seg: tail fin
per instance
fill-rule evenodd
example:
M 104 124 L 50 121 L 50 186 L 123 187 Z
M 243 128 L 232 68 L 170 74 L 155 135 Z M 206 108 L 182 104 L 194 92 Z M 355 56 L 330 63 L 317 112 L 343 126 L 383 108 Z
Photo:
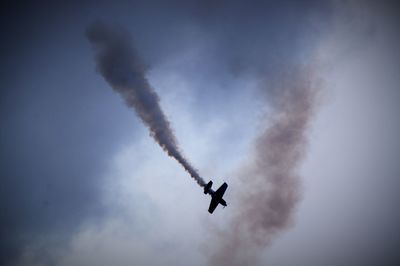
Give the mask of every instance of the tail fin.
M 204 188 L 204 195 L 205 193 L 206 195 L 211 188 L 213 183 L 214 182 L 210 181 L 209 182 Z

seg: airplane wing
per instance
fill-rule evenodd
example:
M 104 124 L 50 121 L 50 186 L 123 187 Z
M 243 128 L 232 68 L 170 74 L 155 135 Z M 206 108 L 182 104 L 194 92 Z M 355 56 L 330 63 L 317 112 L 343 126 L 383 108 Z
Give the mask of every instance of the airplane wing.
M 209 210 L 208 208 L 209 213 L 213 213 L 213 212 L 216 208 L 218 205 L 219 204 L 217 200 L 213 198 L 211 201 L 210 205 L 209 206 Z
M 228 186 L 227 183 L 223 183 L 225 184 L 221 185 L 215 193 L 218 195 L 219 195 L 220 198 L 222 198 Z

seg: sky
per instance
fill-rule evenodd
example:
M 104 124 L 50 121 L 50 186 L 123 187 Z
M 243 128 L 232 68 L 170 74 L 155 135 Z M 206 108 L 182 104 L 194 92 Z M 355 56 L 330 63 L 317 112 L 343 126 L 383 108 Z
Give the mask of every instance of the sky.
M 144 1 L 61 3 L 16 3 L 9 1 L 1 7 L 0 138 L 0 264 L 9 266 L 32 265 L 118 265 L 261 265 L 280 266 L 303 265 L 398 265 L 400 258 L 398 254 L 400 214 L 398 210 L 400 177 L 400 121 L 398 117 L 400 97 L 399 8 L 394 2 L 307 1 Z M 169 124 L 178 149 L 205 181 L 213 180 L 215 189 L 226 181 L 229 186 L 224 197 L 229 205 L 225 208 L 218 207 L 211 216 L 207 211 L 210 198 L 188 173 L 154 141 L 137 107 L 127 104 L 125 96 L 99 66 L 96 44 L 88 36 L 88 29 L 99 22 L 111 31 L 112 40 L 126 42 L 128 61 L 141 66 L 139 73 L 128 64 L 128 74 L 138 75 L 157 96 L 160 109 Z M 132 85 L 122 88 L 135 91 L 136 82 Z

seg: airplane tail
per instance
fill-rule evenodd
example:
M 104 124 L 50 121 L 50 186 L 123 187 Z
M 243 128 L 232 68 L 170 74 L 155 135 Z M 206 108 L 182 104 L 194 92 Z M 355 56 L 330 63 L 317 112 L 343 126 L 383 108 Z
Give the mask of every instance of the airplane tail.
M 211 188 L 213 183 L 214 182 L 210 181 L 209 182 L 204 188 L 204 195 L 205 193 L 206 195 Z

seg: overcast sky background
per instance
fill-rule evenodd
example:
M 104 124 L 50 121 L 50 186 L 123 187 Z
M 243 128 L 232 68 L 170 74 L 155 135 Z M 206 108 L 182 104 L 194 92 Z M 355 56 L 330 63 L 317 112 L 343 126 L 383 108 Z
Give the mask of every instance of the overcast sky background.
M 307 133 L 308 147 L 305 159 L 298 171 L 301 176 L 301 199 L 294 214 L 294 224 L 258 255 L 259 264 L 275 266 L 306 265 L 396 265 L 400 259 L 397 251 L 400 244 L 399 224 L 400 132 L 399 105 L 400 97 L 399 8 L 395 4 L 359 3 L 344 1 L 242 2 L 232 1 L 179 2 L 146 4 L 134 1 L 121 3 L 49 4 L 3 4 L 1 9 L 0 138 L 0 265 L 209 265 L 215 227 L 224 228 L 235 209 L 235 196 L 241 189 L 237 171 L 249 160 L 255 139 L 269 124 L 268 116 L 274 113 L 280 93 L 278 84 L 294 69 L 306 67 L 311 70 L 320 89 L 315 116 Z M 160 103 L 172 126 L 183 152 L 206 180 L 212 179 L 217 187 L 225 181 L 230 185 L 226 193 L 227 209 L 218 208 L 212 216 L 207 211 L 210 199 L 177 163 L 166 155 L 149 136 L 146 128 L 96 71 L 93 52 L 85 34 L 86 27 L 97 19 L 122 27 L 132 34 L 136 48 L 148 68 L 147 77 L 160 97 Z

